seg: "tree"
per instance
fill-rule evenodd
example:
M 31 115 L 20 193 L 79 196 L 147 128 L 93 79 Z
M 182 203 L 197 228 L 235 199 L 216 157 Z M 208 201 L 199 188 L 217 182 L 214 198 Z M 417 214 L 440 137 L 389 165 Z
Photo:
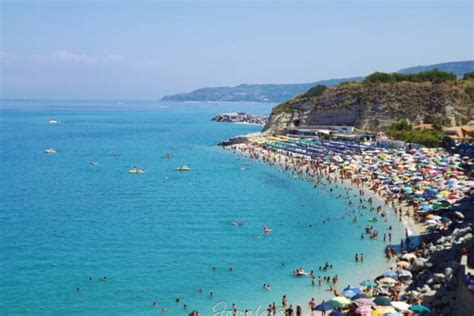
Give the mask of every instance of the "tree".
M 413 129 L 408 121 L 409 120 L 404 119 L 402 120 L 391 123 L 390 128 L 389 130 L 396 131 L 409 131 Z
M 465 73 L 464 72 L 463 79 L 474 79 L 474 71 L 473 72 L 469 72 Z

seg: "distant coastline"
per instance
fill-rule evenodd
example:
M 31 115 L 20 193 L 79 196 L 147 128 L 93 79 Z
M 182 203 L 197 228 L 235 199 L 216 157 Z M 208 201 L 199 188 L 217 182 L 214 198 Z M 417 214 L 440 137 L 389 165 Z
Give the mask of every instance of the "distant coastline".
M 366 76 L 356 76 L 354 77 L 340 78 L 321 80 L 309 83 L 279 84 L 242 84 L 237 86 L 227 87 L 207 87 L 194 90 L 190 92 L 164 96 L 161 101 L 174 101 L 187 102 L 191 101 L 208 102 L 282 102 L 293 98 L 305 92 L 309 89 L 317 85 L 334 86 L 344 82 L 358 82 L 363 80 Z M 429 70 L 436 68 L 437 69 L 454 73 L 460 78 L 464 73 L 474 71 L 474 60 L 469 61 L 464 61 L 448 62 L 423 66 L 418 66 L 402 69 L 397 72 L 406 74 Z

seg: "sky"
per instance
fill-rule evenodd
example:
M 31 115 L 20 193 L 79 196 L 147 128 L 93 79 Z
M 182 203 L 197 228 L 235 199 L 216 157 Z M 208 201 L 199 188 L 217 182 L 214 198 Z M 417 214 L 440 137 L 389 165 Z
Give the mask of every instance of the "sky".
M 371 74 L 375 71 L 393 71 L 412 66 L 473 59 L 473 2 L 448 0 L 428 1 L 364 0 L 340 1 L 233 1 L 229 0 L 211 1 L 114 1 L 108 0 L 96 1 L 0 0 L 0 98 L 41 99 L 64 99 L 155 100 L 165 95 L 189 91 L 206 86 L 232 86 L 244 83 L 298 83 Z

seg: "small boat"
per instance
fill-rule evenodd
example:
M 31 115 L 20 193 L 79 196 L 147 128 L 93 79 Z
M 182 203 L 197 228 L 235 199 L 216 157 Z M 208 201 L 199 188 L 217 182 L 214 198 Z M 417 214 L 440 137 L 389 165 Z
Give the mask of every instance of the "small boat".
M 96 161 L 93 161 L 89 164 L 92 166 L 97 166 L 100 164 Z
M 56 150 L 53 148 L 49 148 L 45 150 L 45 153 L 48 154 L 52 154 L 56 153 Z
M 55 125 L 60 123 L 60 121 L 55 119 L 50 119 L 48 123 L 51 125 Z
M 245 222 L 243 221 L 234 221 L 233 220 L 232 225 L 237 226 L 241 226 L 245 224 Z
M 263 233 L 267 234 L 272 232 L 273 231 L 269 228 L 265 227 L 263 230 Z
M 164 158 L 168 158 L 168 159 L 172 158 L 172 154 L 168 153 L 167 153 L 162 157 Z
M 134 167 L 128 171 L 128 173 L 133 174 L 144 174 L 145 172 L 144 170 L 136 167 Z
M 186 165 L 184 165 L 177 167 L 176 170 L 179 171 L 190 171 L 191 169 L 190 167 Z

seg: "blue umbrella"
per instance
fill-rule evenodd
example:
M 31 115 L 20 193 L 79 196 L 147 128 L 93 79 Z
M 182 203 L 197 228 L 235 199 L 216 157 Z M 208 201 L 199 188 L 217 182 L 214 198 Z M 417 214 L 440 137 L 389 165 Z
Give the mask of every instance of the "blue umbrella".
M 375 281 L 371 280 L 365 280 L 361 282 L 360 285 L 368 287 L 369 286 L 373 287 L 377 285 Z
M 356 294 L 361 294 L 362 292 L 359 288 L 355 287 L 351 287 L 349 286 L 345 288 L 344 287 L 343 291 L 351 291 L 355 293 Z
M 358 294 L 350 290 L 343 290 L 341 294 L 345 297 L 350 299 L 356 295 Z
M 333 306 L 330 304 L 323 302 L 322 303 L 316 306 L 316 311 L 328 311 L 333 309 Z
M 329 316 L 344 316 L 344 314 L 342 312 L 338 311 L 334 311 L 330 313 Z
M 351 298 L 353 301 L 359 299 L 359 298 L 363 298 L 367 299 L 368 297 L 367 295 L 363 294 L 358 294 Z
M 387 271 L 386 273 L 385 271 L 382 275 L 386 277 L 396 278 L 398 277 L 397 273 L 396 273 L 392 271 Z

